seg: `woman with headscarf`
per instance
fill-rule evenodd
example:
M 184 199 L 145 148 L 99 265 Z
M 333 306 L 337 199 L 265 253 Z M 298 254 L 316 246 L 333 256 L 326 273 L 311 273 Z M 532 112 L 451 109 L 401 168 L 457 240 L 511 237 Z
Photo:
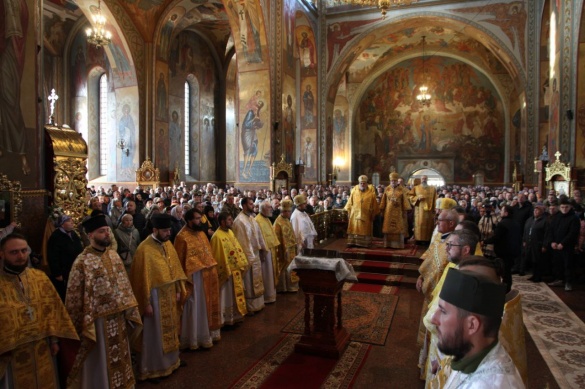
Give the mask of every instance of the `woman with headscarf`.
M 129 214 L 124 214 L 121 219 L 121 223 L 115 231 L 115 236 L 118 243 L 118 253 L 123 262 L 127 272 L 129 273 L 133 257 L 136 250 L 141 241 L 139 231 L 133 226 L 133 216 Z
M 170 239 L 173 243 L 176 236 L 180 231 L 185 224 L 183 217 L 183 206 L 177 205 L 171 208 L 171 235 Z

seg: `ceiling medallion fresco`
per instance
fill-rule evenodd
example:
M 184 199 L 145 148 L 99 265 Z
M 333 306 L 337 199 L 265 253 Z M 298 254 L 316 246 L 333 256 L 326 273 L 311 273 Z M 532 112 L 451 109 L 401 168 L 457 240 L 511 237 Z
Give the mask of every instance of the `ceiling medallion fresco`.
M 481 65 L 492 73 L 499 74 L 506 74 L 506 70 L 495 56 L 479 41 L 463 33 L 449 28 L 431 26 L 418 28 L 405 28 L 395 33 L 391 33 L 372 43 L 369 47 L 359 54 L 349 68 L 349 82 L 362 82 L 377 66 L 381 66 L 393 57 L 400 56 L 408 57 L 409 53 L 413 52 L 418 53 L 422 51 L 421 36 L 426 35 L 426 51 L 428 59 L 438 55 L 452 54 L 460 58 L 464 58 Z

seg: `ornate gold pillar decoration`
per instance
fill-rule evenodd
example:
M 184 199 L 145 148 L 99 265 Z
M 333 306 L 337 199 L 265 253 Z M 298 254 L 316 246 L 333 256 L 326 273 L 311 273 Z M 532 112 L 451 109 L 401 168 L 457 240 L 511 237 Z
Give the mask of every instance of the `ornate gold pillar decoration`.
M 49 201 L 53 206 L 62 208 L 64 212 L 72 217 L 77 225 L 83 217 L 86 205 L 87 171 L 87 145 L 80 134 L 68 127 L 62 127 L 47 125 L 45 127 L 47 143 L 47 166 L 52 166 L 52 169 L 48 168 L 47 177 L 47 184 L 51 197 Z

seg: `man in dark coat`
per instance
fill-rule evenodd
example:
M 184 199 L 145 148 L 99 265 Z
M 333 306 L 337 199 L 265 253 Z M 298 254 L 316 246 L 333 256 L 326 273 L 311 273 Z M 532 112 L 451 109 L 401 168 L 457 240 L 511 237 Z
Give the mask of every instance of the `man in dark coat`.
M 47 243 L 47 259 L 51 274 L 50 278 L 54 286 L 64 303 L 67 287 L 67 283 L 73 263 L 77 257 L 83 250 L 83 244 L 78 234 L 74 231 L 75 227 L 74 222 L 70 215 L 61 215 L 54 223 L 56 229 L 51 235 Z
M 502 260 L 504 264 L 504 270 L 503 281 L 507 286 L 507 291 L 510 291 L 512 284 L 512 268 L 515 259 L 520 255 L 521 249 L 521 232 L 520 228 L 513 218 L 514 207 L 507 205 L 502 208 L 500 213 L 501 219 L 495 228 L 494 235 L 482 243 L 487 244 L 494 244 L 494 249 L 496 256 Z
M 513 218 L 520 228 L 521 234 L 519 237 L 521 244 L 522 242 L 522 233 L 524 230 L 527 221 L 533 214 L 533 206 L 531 202 L 527 198 L 524 194 L 519 194 L 518 199 L 518 203 L 514 207 L 513 214 Z M 526 258 L 525 258 L 528 253 L 524 249 L 519 256 L 515 259 L 513 269 L 513 273 L 517 272 L 521 275 L 524 275 L 525 270 L 523 267 L 526 263 Z
M 544 243 L 547 227 L 548 229 L 548 219 L 545 213 L 545 207 L 543 203 L 537 203 L 534 207 L 533 216 L 528 219 L 524 227 L 523 242 L 525 253 L 524 259 L 520 271 L 525 272 L 527 267 L 531 264 L 533 271 L 533 276 L 528 279 L 534 282 L 541 282 L 544 270 L 544 256 L 546 252 L 546 248 Z
M 557 217 L 552 219 L 545 240 L 546 247 L 551 249 L 552 257 L 552 264 L 555 280 L 547 285 L 551 286 L 560 286 L 565 285 L 565 291 L 572 291 L 574 259 L 573 253 L 578 240 L 580 229 L 580 223 L 578 218 L 575 214 L 568 199 L 561 199 L 560 206 L 560 211 Z

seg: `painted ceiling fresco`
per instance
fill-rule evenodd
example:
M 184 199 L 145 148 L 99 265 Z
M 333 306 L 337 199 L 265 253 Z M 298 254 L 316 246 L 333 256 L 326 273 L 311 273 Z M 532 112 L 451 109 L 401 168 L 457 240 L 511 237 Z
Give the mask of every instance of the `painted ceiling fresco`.
M 219 37 L 223 40 L 226 34 L 224 30 L 221 26 L 214 26 L 219 21 L 224 21 L 227 30 L 227 17 L 221 0 L 184 0 L 175 6 L 168 14 L 170 18 L 175 10 L 181 10 L 182 17 L 176 21 L 177 32 L 183 30 L 193 25 L 207 21 L 209 23 L 201 26 L 203 30 L 210 33 L 209 38 Z M 148 41 L 152 39 L 158 21 L 173 0 L 127 0 L 120 2 L 137 27 L 144 39 Z M 208 28 L 214 25 L 212 29 Z
M 474 62 L 478 62 L 493 73 L 506 73 L 505 69 L 492 53 L 479 41 L 462 32 L 442 27 L 432 27 L 428 25 L 424 27 L 409 27 L 387 35 L 375 41 L 359 55 L 349 68 L 350 82 L 361 82 L 376 66 L 385 64 L 391 58 L 397 56 L 407 56 L 411 52 L 421 55 L 422 47 L 422 36 L 426 36 L 425 56 L 428 60 L 439 54 L 452 53 L 459 57 L 466 58 Z

